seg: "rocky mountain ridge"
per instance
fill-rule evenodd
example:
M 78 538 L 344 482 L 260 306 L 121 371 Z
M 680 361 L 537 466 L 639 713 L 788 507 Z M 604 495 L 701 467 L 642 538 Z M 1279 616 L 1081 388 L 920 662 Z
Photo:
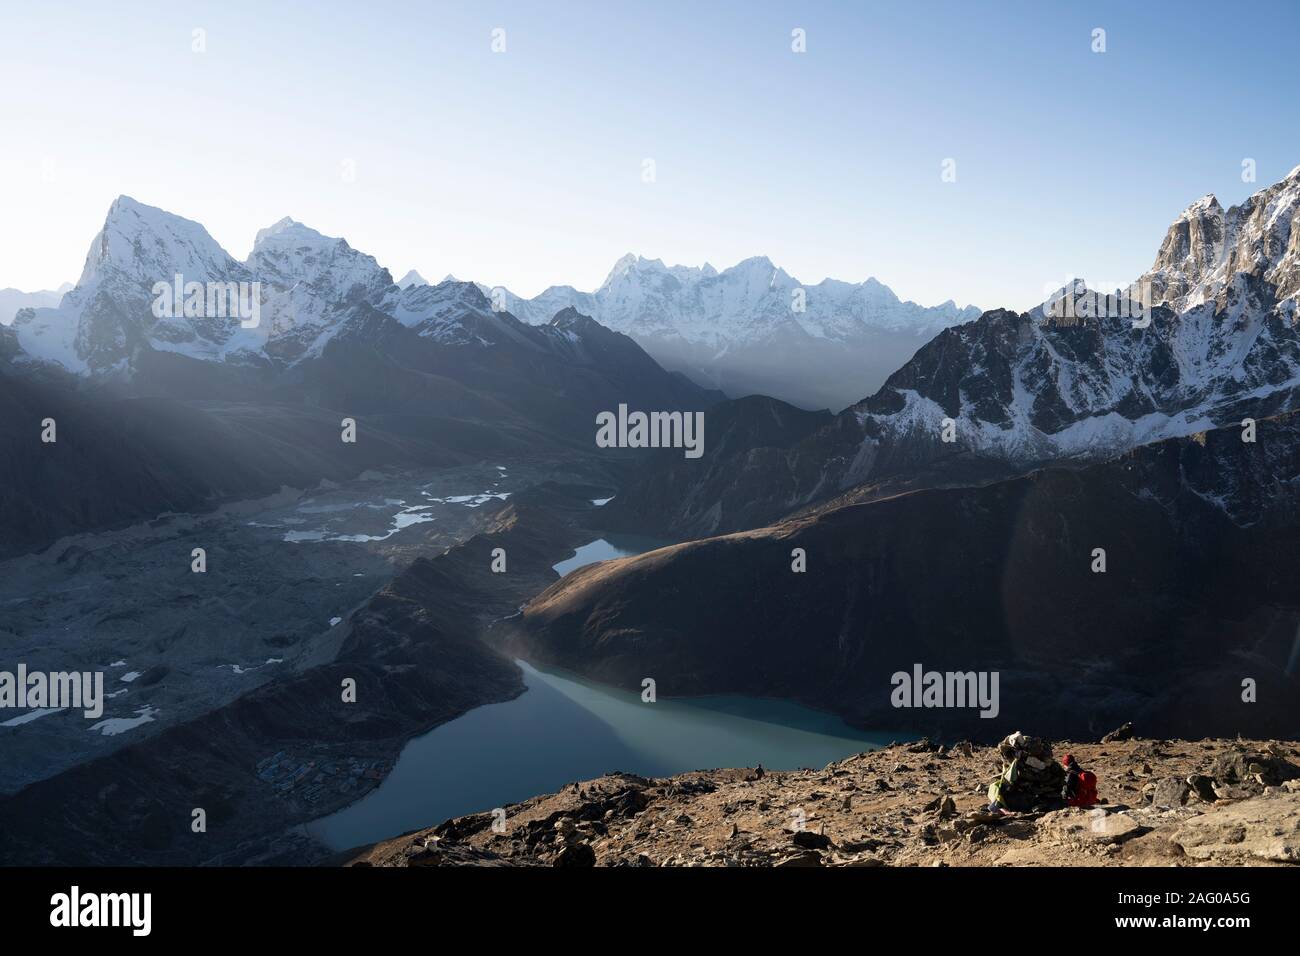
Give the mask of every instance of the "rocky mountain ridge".
M 1082 766 L 1098 774 L 1101 805 L 995 816 L 985 812 L 987 784 L 1000 770 L 996 749 L 968 744 L 903 743 L 845 758 L 823 768 L 781 771 L 756 768 L 697 771 L 659 780 L 618 772 L 505 806 L 503 825 L 492 811 L 470 814 L 347 854 L 339 862 L 350 866 L 753 867 L 1065 866 L 1283 866 L 1300 864 L 1300 745 L 1295 741 L 1129 739 L 1111 742 L 1055 743 L 1056 755 L 1072 753 Z
M 1178 312 L 1215 300 L 1241 273 L 1254 276 L 1273 286 L 1277 301 L 1288 304 L 1285 313 L 1294 317 L 1297 296 L 1300 292 L 1300 233 L 1293 226 L 1296 211 L 1300 204 L 1300 166 L 1296 167 L 1282 180 L 1259 191 L 1238 206 L 1224 210 L 1214 195 L 1208 195 L 1191 204 L 1170 228 L 1151 269 L 1137 283 L 1151 283 L 1155 302 L 1167 303 Z

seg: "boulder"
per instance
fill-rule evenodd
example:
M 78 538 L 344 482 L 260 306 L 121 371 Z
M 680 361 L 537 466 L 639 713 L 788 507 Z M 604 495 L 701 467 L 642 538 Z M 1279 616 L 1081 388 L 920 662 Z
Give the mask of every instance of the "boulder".
M 1098 809 L 1068 808 L 1044 815 L 1039 821 L 1040 830 L 1063 840 L 1087 843 L 1107 844 L 1120 842 L 1143 831 L 1142 825 L 1125 813 Z
M 1108 733 L 1101 738 L 1101 743 L 1108 743 L 1126 741 L 1132 739 L 1134 735 L 1131 722 L 1126 722 L 1118 728 Z
M 1253 788 L 1249 786 L 1223 785 L 1216 782 L 1212 787 L 1217 801 L 1239 801 L 1248 799 L 1264 791 L 1264 787 Z
M 572 843 L 565 846 L 563 850 L 556 856 L 553 862 L 553 867 L 594 867 L 596 862 L 595 852 L 589 844 L 581 843 Z
M 1265 786 L 1279 785 L 1286 780 L 1296 778 L 1300 773 L 1295 766 L 1285 759 L 1270 753 L 1240 749 L 1235 749 L 1218 756 L 1213 763 L 1210 774 L 1214 779 L 1216 789 L 1226 787 L 1240 787 L 1259 794 Z
M 1217 798 L 1214 788 L 1212 779 L 1205 775 L 1199 774 L 1188 775 L 1186 782 L 1196 796 L 1204 802 L 1214 802 Z
M 955 803 L 951 796 L 943 796 L 935 811 L 936 819 L 940 820 L 944 820 L 957 815 L 957 809 Z
M 824 834 L 806 830 L 800 830 L 793 833 L 792 842 L 797 846 L 808 849 L 825 849 L 830 847 L 832 842 L 829 837 Z
M 1179 777 L 1170 776 L 1157 781 L 1151 794 L 1152 805 L 1157 808 L 1166 809 L 1176 808 L 1184 805 L 1187 801 L 1192 789 L 1186 780 Z
M 1231 864 L 1255 859 L 1281 863 L 1300 863 L 1300 794 L 1282 792 L 1263 795 L 1202 814 L 1183 823 L 1171 837 L 1171 841 L 1181 847 L 1186 855 L 1195 859 Z

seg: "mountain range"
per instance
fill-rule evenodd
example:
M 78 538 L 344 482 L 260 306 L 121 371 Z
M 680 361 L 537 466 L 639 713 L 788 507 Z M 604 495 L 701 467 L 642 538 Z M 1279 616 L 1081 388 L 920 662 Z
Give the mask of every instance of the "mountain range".
M 258 232 L 249 258 L 235 261 L 200 224 L 121 196 L 111 206 L 102 229 L 94 238 L 79 280 L 58 305 L 21 309 L 11 327 L 16 359 L 53 364 L 75 374 L 134 380 L 144 353 L 168 353 L 190 359 L 256 369 L 286 370 L 320 357 L 335 338 L 348 335 L 378 312 L 422 339 L 445 345 L 496 345 L 508 340 L 545 349 L 557 343 L 568 349 L 572 330 L 551 323 L 559 308 L 534 328 L 494 311 L 475 285 L 449 280 L 434 286 L 407 277 L 400 287 L 372 257 L 287 217 Z M 177 274 L 188 284 L 258 283 L 258 323 L 249 329 L 238 315 L 189 315 L 176 306 L 174 315 L 154 316 L 155 282 L 170 284 Z
M 475 284 L 455 281 L 399 287 L 373 257 L 287 218 L 259 232 L 248 259 L 236 261 L 197 223 L 120 196 L 93 241 L 79 280 L 55 307 L 22 308 L 11 326 L 0 327 L 0 385 L 14 413 L 0 421 L 0 436 L 9 452 L 3 459 L 5 553 L 37 546 L 60 534 L 153 515 L 166 508 L 190 510 L 207 502 L 348 476 L 385 465 L 437 467 L 498 454 L 594 456 L 594 415 L 626 403 L 650 409 L 701 411 L 723 397 L 657 365 L 633 340 L 567 308 L 538 326 L 494 310 Z M 178 274 L 185 282 L 257 289 L 258 322 L 248 328 L 238 314 L 156 310 L 155 284 L 171 285 Z M 357 421 L 362 435 L 354 446 L 340 442 L 340 423 L 346 416 Z M 46 416 L 60 423 L 57 443 L 38 441 Z M 73 491 L 87 472 L 114 478 Z
M 574 308 L 633 338 L 661 363 L 736 398 L 754 394 L 771 395 L 803 407 L 840 409 L 873 390 L 939 330 L 980 315 L 974 306 L 959 307 L 951 301 L 930 308 L 902 300 L 874 277 L 858 284 L 828 278 L 812 286 L 801 283 L 763 256 L 752 257 L 720 272 L 707 263 L 703 267 L 667 266 L 660 260 L 628 254 L 618 260 L 598 290 L 583 293 L 570 286 L 554 286 L 527 300 L 502 287 L 479 286 L 486 295 L 497 294 L 503 307 L 529 323 L 542 323 L 562 308 Z
M 1152 268 L 1133 287 L 1152 289 L 1148 316 L 1063 317 L 1058 298 L 1026 314 L 997 310 L 936 335 L 877 392 L 837 415 L 807 413 L 765 396 L 727 402 L 711 410 L 714 455 L 694 464 L 663 458 L 639 472 L 605 509 L 607 522 L 697 540 L 573 572 L 530 603 L 502 640 L 512 653 L 628 687 L 653 674 L 662 693 L 755 695 L 797 699 L 869 726 L 987 737 L 1029 722 L 1051 735 L 1090 735 L 1127 719 L 1166 736 L 1250 732 L 1288 736 L 1300 725 L 1296 692 L 1300 607 L 1292 582 L 1300 549 L 1300 330 L 1297 326 L 1300 169 L 1225 212 L 1212 197 L 1195 202 L 1171 227 Z M 1004 682 L 1001 715 L 990 721 L 962 710 L 898 711 L 890 700 L 890 675 L 918 662 L 943 671 L 998 670 Z M 1269 689 L 1247 697 L 1244 686 Z
M 123 372 L 128 355 L 141 344 L 195 358 L 255 366 L 266 362 L 290 365 L 319 353 L 353 309 L 365 304 L 436 340 L 453 341 L 472 335 L 455 319 L 439 324 L 437 318 L 486 311 L 507 312 L 524 323 L 545 328 L 556 314 L 572 309 L 632 338 L 663 366 L 732 396 L 769 394 L 808 408 L 841 408 L 871 391 L 939 330 L 979 316 L 979 309 L 948 302 L 930 308 L 903 301 L 874 277 L 856 284 L 830 279 L 806 287 L 765 257 L 753 257 L 727 269 L 677 266 L 629 254 L 618 261 L 598 290 L 588 293 L 556 285 L 527 300 L 503 288 L 474 283 L 483 299 L 469 295 L 468 284 L 449 276 L 433 285 L 412 269 L 397 282 L 371 257 L 288 218 L 258 232 L 251 256 L 241 263 L 224 251 L 201 225 L 122 196 L 113 204 L 103 230 L 95 239 L 78 282 L 63 302 L 58 294 L 5 292 L 4 308 L 25 312 L 13 325 L 26 355 L 81 373 Z M 142 315 L 152 284 L 178 273 L 188 282 L 261 282 L 261 321 L 255 329 L 242 328 L 234 316 L 219 321 L 184 316 L 142 323 L 119 321 L 118 312 Z
M 23 307 L 0 341 L 0 559 L 46 548 L 53 540 L 280 490 L 328 485 L 380 467 L 426 476 L 446 466 L 525 462 L 538 475 L 581 471 L 577 482 L 546 481 L 483 508 L 483 532 L 438 552 L 418 543 L 379 559 L 401 568 L 372 596 L 295 645 L 302 665 L 224 703 L 181 717 L 0 799 L 0 858 L 104 862 L 275 859 L 262 842 L 287 836 L 314 811 L 278 800 L 251 770 L 259 760 L 310 741 L 339 758 L 362 752 L 391 763 L 410 736 L 521 689 L 511 656 L 561 667 L 636 691 L 650 675 L 663 695 L 740 694 L 800 701 L 873 728 L 990 740 L 1022 725 L 1047 735 L 1093 736 L 1129 719 L 1153 734 L 1296 734 L 1299 604 L 1293 584 L 1300 538 L 1300 337 L 1296 324 L 1300 170 L 1226 211 L 1211 197 L 1196 202 L 1171 226 L 1152 266 L 1128 292 L 1151 296 L 1149 317 L 1061 315 L 1060 303 L 1090 294 L 1077 284 L 1025 314 L 999 309 L 938 329 L 872 393 L 834 414 L 759 394 L 729 400 L 660 365 L 634 337 L 586 315 L 601 303 L 556 301 L 550 318 L 517 302 L 504 310 L 474 282 L 393 279 L 372 257 L 287 218 L 261 231 L 247 260 L 234 260 L 199 225 L 123 197 L 112 205 L 77 284 L 54 306 Z M 594 414 L 618 406 L 705 411 L 707 440 L 702 458 L 595 448 Z M 921 662 L 927 669 L 998 672 L 1002 696 L 994 719 L 961 708 L 895 709 L 890 675 Z M 26 612 L 38 623 L 72 591 L 110 633 L 117 611 L 96 611 L 85 574 L 121 575 L 122 542 L 91 555 L 79 540 L 31 557 L 60 582 Z M 238 315 L 155 315 L 153 286 L 177 275 L 200 283 L 258 283 L 259 323 L 246 329 Z M 673 280 L 729 303 L 730 282 L 754 296 L 754 329 L 781 328 L 779 270 L 743 265 L 723 273 L 687 270 Z M 559 576 L 553 566 L 585 541 L 622 528 L 682 542 Z M 211 843 L 194 844 L 185 818 L 170 813 L 198 779 L 240 822 Z M 150 679 L 184 686 L 187 656 L 209 648 L 183 626 L 156 639 Z M 243 580 L 238 569 L 185 591 L 226 583 L 208 615 L 315 580 Z M 618 281 L 666 290 L 657 266 L 629 262 Z M 340 721 L 334 687 L 356 673 L 363 702 Z M 341 418 L 356 418 L 359 442 L 339 441 Z M 58 442 L 39 441 L 43 419 L 58 420 Z M 509 549 L 510 574 L 495 574 L 495 549 Z M 647 318 L 677 306 L 627 306 Z M 357 797 L 338 789 L 330 807 Z
M 633 338 L 667 368 L 676 369 L 733 397 L 764 393 L 805 408 L 841 410 L 873 392 L 939 331 L 976 319 L 981 310 L 949 301 L 929 308 L 901 300 L 874 277 L 858 284 L 831 279 L 807 287 L 763 256 L 749 258 L 729 268 L 667 266 L 660 260 L 627 254 L 616 263 L 601 286 L 591 293 L 554 285 L 533 298 L 524 299 L 503 288 L 479 287 L 488 296 L 498 293 L 505 308 L 528 323 L 543 324 L 560 309 L 572 307 Z M 1300 284 L 1294 236 L 1288 228 L 1295 201 L 1293 175 L 1226 212 L 1212 195 L 1193 203 L 1170 229 L 1154 267 L 1139 280 L 1149 284 L 1157 298 L 1180 314 L 1217 297 L 1238 273 L 1256 274 L 1256 265 L 1269 263 L 1260 275 L 1276 287 L 1279 299 L 1287 299 Z M 403 288 L 425 281 L 412 271 L 399 283 Z
M 1300 330 L 1297 326 L 1299 247 L 1293 223 L 1300 200 L 1299 168 L 1225 213 L 1212 197 L 1195 202 L 1171 227 L 1152 267 L 1132 288 L 1150 290 L 1149 324 L 1128 316 L 1066 317 L 1053 307 L 1059 298 L 1025 314 L 999 309 L 936 334 L 874 394 L 820 424 L 806 417 L 800 430 L 773 426 L 771 401 L 714 409 L 713 418 L 745 429 L 752 439 L 689 468 L 664 456 L 658 468 L 647 469 L 612 503 L 609 518 L 634 526 L 648 517 L 683 537 L 719 533 L 761 525 L 795 510 L 846 495 L 858 501 L 916 487 L 972 483 L 1020 474 L 1045 464 L 1105 460 L 1147 443 L 1287 411 L 1300 406 Z M 1077 298 L 1089 294 L 1081 283 L 1067 292 Z

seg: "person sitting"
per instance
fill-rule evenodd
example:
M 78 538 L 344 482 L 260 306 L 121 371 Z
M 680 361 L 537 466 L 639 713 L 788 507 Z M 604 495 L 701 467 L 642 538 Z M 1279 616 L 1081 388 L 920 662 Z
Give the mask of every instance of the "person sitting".
M 1097 803 L 1097 782 L 1094 774 L 1082 768 L 1071 754 L 1067 754 L 1061 759 L 1065 774 L 1065 781 L 1060 795 L 1068 807 L 1088 807 Z

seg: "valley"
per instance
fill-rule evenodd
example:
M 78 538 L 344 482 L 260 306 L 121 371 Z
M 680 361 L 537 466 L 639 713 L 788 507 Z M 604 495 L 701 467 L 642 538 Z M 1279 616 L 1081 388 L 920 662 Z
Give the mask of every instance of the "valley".
M 1109 938 L 1289 939 L 1300 835 L 1300 126 L 1293 122 L 1298 1 L 1146 3 L 525 2 L 49 4 L 14 1 L 1 13 L 0 367 L 0 913 L 15 935 L 103 943 L 150 937 L 171 948 L 370 946 L 393 926 L 465 925 L 527 947 L 560 913 L 587 935 L 627 943 L 630 902 L 663 938 L 750 928 L 756 936 L 833 882 L 886 937 L 918 928 L 942 950 L 997 943 L 1110 950 Z M 1068 119 L 1107 117 L 1144 119 L 1140 152 L 1064 133 Z M 792 895 L 771 869 L 844 870 Z M 683 881 L 744 882 L 743 893 L 696 893 Z M 658 884 L 632 900 L 627 879 Z
M 437 475 L 368 475 L 359 481 L 199 517 L 175 516 L 164 531 L 141 528 L 99 543 L 102 555 L 75 543 L 51 551 L 81 557 L 81 568 L 68 572 L 49 554 L 23 568 L 28 575 L 78 576 L 92 599 L 107 566 L 140 571 L 151 592 L 100 592 L 101 607 L 87 600 L 81 612 L 108 621 L 77 641 L 65 637 L 71 625 L 31 608 L 27 621 L 60 630 L 67 656 L 102 659 L 129 694 L 108 701 L 123 712 L 148 706 L 152 720 L 111 738 L 88 733 L 81 718 L 59 713 L 0 729 L 0 747 L 22 759 L 32 776 L 0 798 L 0 858 L 105 864 L 144 859 L 159 863 L 301 862 L 326 852 L 298 826 L 350 804 L 386 777 L 408 739 L 478 706 L 516 697 L 525 687 L 518 667 L 481 640 L 486 628 L 557 577 L 551 566 L 594 535 L 587 523 L 607 485 L 559 484 L 563 464 L 514 462 Z M 157 641 L 179 591 L 205 601 L 189 570 L 190 545 L 201 537 L 211 542 L 209 572 L 223 612 L 210 630 Z M 391 531 L 394 517 L 410 513 L 403 500 L 430 502 L 425 519 Z M 161 553 L 180 556 L 181 568 L 165 573 L 148 567 Z M 203 834 L 188 830 L 193 808 L 204 808 L 211 824 Z M 494 548 L 507 550 L 509 573 L 490 571 Z M 342 681 L 354 682 L 355 704 L 339 693 Z M 240 559 L 236 569 L 219 569 L 220 555 Z M 132 610 L 114 625 L 109 606 Z
M 1230 211 L 1201 200 L 1175 222 L 1142 285 L 1156 292 L 1148 324 L 1106 314 L 1058 323 L 1051 301 L 1029 311 L 922 310 L 875 284 L 822 283 L 808 291 L 809 314 L 784 312 L 797 283 L 761 256 L 719 273 L 625 258 L 597 294 L 555 290 L 502 307 L 475 282 L 393 280 L 374 258 L 287 217 L 259 232 L 248 258 L 236 261 L 198 224 L 123 196 L 112 204 L 77 284 L 55 304 L 24 308 L 0 332 L 0 440 L 0 635 L 6 656 L 35 669 L 103 671 L 109 699 L 101 722 L 50 709 L 0 719 L 0 861 L 76 865 L 309 864 L 368 843 L 371 863 L 444 856 L 427 836 L 479 834 L 481 813 L 509 805 L 549 819 L 577 779 L 578 816 L 664 799 L 693 820 L 700 796 L 725 786 L 764 792 L 796 781 L 811 802 L 856 758 L 881 772 L 871 748 L 920 736 L 985 744 L 1017 728 L 1087 743 L 1128 720 L 1162 738 L 1296 738 L 1300 613 L 1293 582 L 1300 536 L 1300 358 L 1291 218 L 1300 204 L 1300 168 Z M 539 852 L 531 835 L 454 847 L 445 861 L 685 860 L 679 841 L 636 831 L 619 850 L 571 829 Z M 258 319 L 151 312 L 150 283 L 181 274 L 188 282 L 256 283 Z M 857 396 L 837 413 L 735 389 L 751 347 L 804 383 L 820 378 Z M 969 680 L 979 700 L 898 703 L 893 676 L 927 671 Z M 909 344 L 873 390 L 849 370 L 887 334 Z M 653 350 L 677 348 L 700 382 L 656 360 Z M 915 810 L 880 804 L 858 842 L 883 840 L 879 815 Z M 691 365 L 707 345 L 737 360 L 726 367 Z M 382 842 L 401 829 L 425 832 L 421 845 Z M 732 858 L 711 832 L 712 862 Z M 919 861 L 892 841 L 891 862 Z M 751 857 L 785 866 L 784 849 Z
M 205 514 L 171 514 L 117 531 L 66 537 L 42 553 L 0 562 L 0 605 L 5 609 L 3 634 L 7 655 L 42 670 L 60 670 L 78 662 L 105 672 L 111 696 L 105 718 L 124 719 L 147 713 L 149 719 L 126 734 L 100 733 L 77 714 L 52 714 L 12 728 L 0 722 L 1 746 L 14 760 L 0 785 L 7 793 L 217 709 L 261 685 L 330 659 L 343 639 L 339 624 L 415 558 L 462 543 L 485 522 L 484 505 L 500 506 L 514 490 L 536 480 L 540 465 L 523 463 L 514 467 L 483 465 L 422 474 L 368 472 L 352 482 L 323 482 L 310 492 L 287 488 L 265 498 L 229 504 Z M 194 548 L 203 549 L 203 572 L 194 572 Z

